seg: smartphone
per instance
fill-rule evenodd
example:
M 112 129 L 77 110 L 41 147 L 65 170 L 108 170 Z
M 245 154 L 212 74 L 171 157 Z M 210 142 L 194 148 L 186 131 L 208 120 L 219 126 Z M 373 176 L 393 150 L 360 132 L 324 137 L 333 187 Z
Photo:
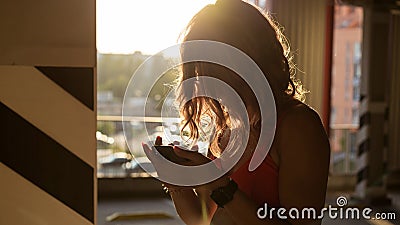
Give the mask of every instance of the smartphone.
M 162 156 L 170 161 L 178 164 L 183 163 L 189 161 L 188 159 L 182 158 L 177 155 L 176 154 L 173 149 L 173 146 L 171 145 L 154 145 L 154 146 L 156 149 Z

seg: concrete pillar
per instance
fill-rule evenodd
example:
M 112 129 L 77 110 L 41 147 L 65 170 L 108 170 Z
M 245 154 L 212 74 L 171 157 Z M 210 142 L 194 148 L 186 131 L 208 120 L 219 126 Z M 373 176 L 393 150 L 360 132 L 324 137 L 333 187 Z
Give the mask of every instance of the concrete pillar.
M 387 97 L 387 88 L 390 71 L 388 66 L 390 47 L 389 49 L 390 25 L 390 12 L 386 5 L 381 5 L 380 1 L 370 1 L 364 5 L 364 14 L 362 60 L 361 92 L 360 105 L 360 125 L 357 137 L 358 153 L 357 181 L 355 195 L 371 204 L 387 204 L 391 202 L 386 196 L 386 189 L 384 185 L 384 175 L 386 174 L 387 148 L 385 138 L 387 135 L 387 114 L 388 110 Z
M 88 225 L 96 223 L 97 188 L 96 167 L 96 141 L 95 137 L 96 125 L 96 78 L 95 74 L 96 58 L 95 33 L 95 0 L 82 1 L 78 0 L 41 0 L 37 1 L 23 0 L 18 1 L 4 0 L 0 8 L 0 26 L 2 30 L 0 37 L 0 174 L 1 181 L 0 190 L 0 224 L 31 225 L 47 224 L 72 225 Z
M 400 115 L 400 7 L 397 9 L 392 9 L 391 12 L 390 37 L 391 38 L 390 43 L 389 63 L 390 75 L 390 82 L 388 86 L 389 101 L 388 124 L 388 138 L 387 142 L 388 146 L 388 166 L 387 164 L 388 172 L 386 184 L 389 189 L 400 189 Z

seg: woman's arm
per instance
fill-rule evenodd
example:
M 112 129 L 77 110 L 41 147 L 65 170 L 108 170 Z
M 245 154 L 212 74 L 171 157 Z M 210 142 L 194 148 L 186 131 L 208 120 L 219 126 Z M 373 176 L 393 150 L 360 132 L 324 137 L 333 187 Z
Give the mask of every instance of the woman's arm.
M 216 208 L 214 203 L 210 199 L 208 196 L 206 196 L 199 190 L 195 193 L 193 188 L 185 186 L 179 186 L 166 183 L 164 184 L 168 190 L 173 200 L 176 209 L 179 215 L 186 224 L 193 225 L 209 224 L 212 216 L 214 213 Z M 152 163 L 155 168 L 157 172 L 159 177 L 166 177 L 166 174 L 171 172 L 170 166 L 163 161 L 159 154 L 156 154 L 157 150 L 150 148 L 151 144 L 142 143 L 143 150 Z M 157 137 L 155 144 L 158 145 L 162 145 L 162 141 L 161 137 Z M 202 163 L 210 159 L 202 157 L 204 158 L 200 158 Z M 179 172 L 178 170 L 173 172 Z
M 184 222 L 189 225 L 195 225 L 210 224 L 213 215 L 217 207 L 215 203 L 211 199 L 208 192 L 204 192 L 204 190 L 196 190 L 196 192 L 192 189 L 189 188 L 172 187 L 168 188 L 168 189 L 177 211 L 179 215 Z
M 328 139 L 320 119 L 317 113 L 304 105 L 293 109 L 285 118 L 281 125 L 281 133 L 279 135 L 280 164 L 279 175 L 279 197 L 282 206 L 288 209 L 294 207 L 300 210 L 306 207 L 315 208 L 318 217 L 322 208 L 324 206 L 329 168 L 330 154 L 330 147 Z M 293 224 L 320 224 L 322 220 L 296 220 L 288 219 Z

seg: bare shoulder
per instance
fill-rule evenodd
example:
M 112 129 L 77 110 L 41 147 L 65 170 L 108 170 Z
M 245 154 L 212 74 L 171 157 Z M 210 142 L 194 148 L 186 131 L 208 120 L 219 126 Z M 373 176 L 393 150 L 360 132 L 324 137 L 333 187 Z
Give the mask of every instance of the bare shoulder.
M 280 155 L 279 178 L 279 198 L 283 206 L 294 206 L 299 208 L 312 206 L 316 208 L 321 208 L 324 204 L 330 157 L 330 147 L 328 139 L 320 118 L 317 112 L 304 104 L 298 104 L 294 107 L 290 107 L 283 117 L 279 126 L 278 145 Z M 295 220 L 290 222 L 298 224 Z
M 321 121 L 320 117 L 317 112 L 305 104 L 301 103 L 296 105 L 295 107 L 291 107 L 286 113 L 280 124 L 278 135 L 279 142 L 281 147 L 281 151 L 292 151 L 293 147 L 297 146 L 297 148 L 304 146 L 303 153 L 306 154 L 308 152 L 312 154 L 319 149 L 320 150 L 321 148 L 329 150 L 329 142 L 324 128 Z
M 285 130 L 293 131 L 298 130 L 306 131 L 307 130 L 311 131 L 313 130 L 324 131 L 324 130 L 320 117 L 317 112 L 308 106 L 303 103 L 300 103 L 295 106 L 290 108 L 285 114 L 285 115 L 280 124 L 282 129 Z

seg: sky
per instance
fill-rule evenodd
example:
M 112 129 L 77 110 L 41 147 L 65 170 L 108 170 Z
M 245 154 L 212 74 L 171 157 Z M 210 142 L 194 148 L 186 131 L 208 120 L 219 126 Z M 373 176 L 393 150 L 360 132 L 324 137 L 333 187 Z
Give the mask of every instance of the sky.
M 129 54 L 139 50 L 144 54 L 154 54 L 177 43 L 178 38 L 180 33 L 193 16 L 202 8 L 206 5 L 211 3 L 215 3 L 215 0 L 97 0 L 96 10 L 97 48 L 98 52 L 102 53 L 125 54 Z

